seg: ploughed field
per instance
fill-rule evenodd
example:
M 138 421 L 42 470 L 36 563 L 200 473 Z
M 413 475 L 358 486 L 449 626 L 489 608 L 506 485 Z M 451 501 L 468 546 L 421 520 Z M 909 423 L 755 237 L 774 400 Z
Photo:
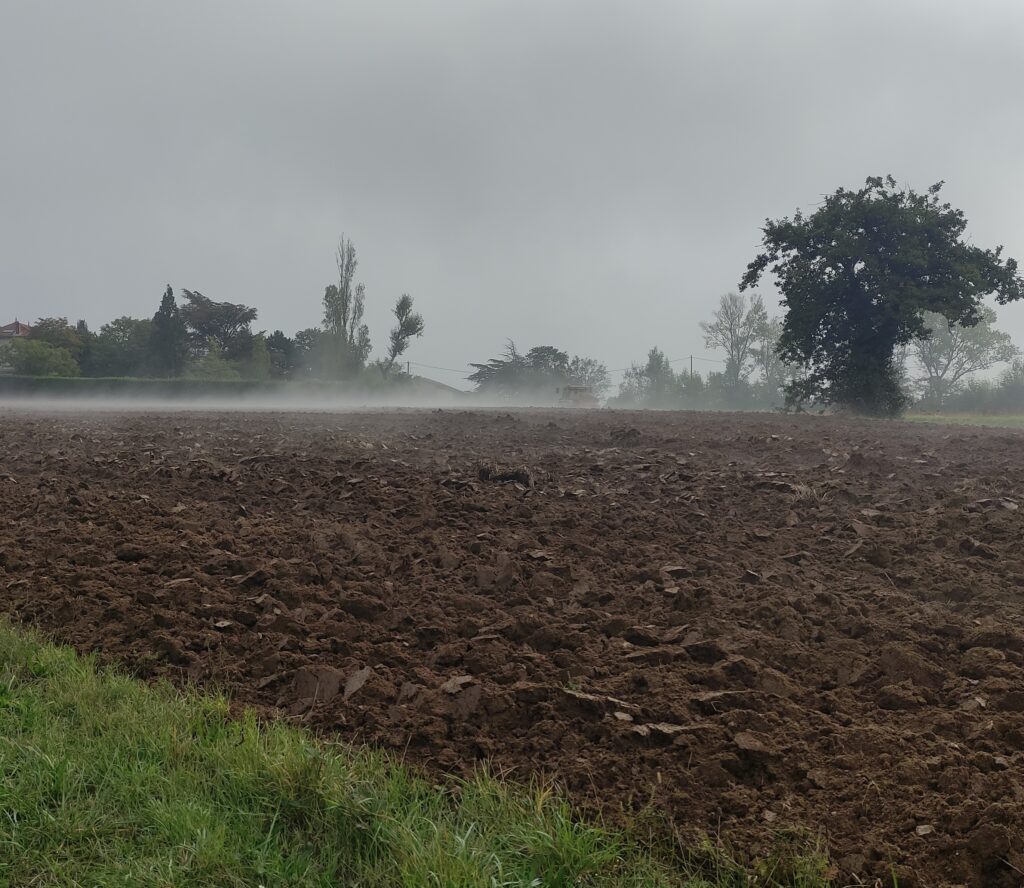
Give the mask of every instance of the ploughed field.
M 824 835 L 839 872 L 901 877 L 900 885 L 1017 885 L 1024 862 L 1024 437 L 1005 431 L 800 417 L 589 412 L 457 412 L 46 415 L 0 412 L 0 611 L 138 673 L 223 687 L 236 699 L 353 742 L 376 744 L 438 773 L 465 773 L 484 762 L 517 778 L 552 776 L 581 807 L 617 817 L 654 805 L 688 839 L 703 831 L 755 852 L 793 826 Z

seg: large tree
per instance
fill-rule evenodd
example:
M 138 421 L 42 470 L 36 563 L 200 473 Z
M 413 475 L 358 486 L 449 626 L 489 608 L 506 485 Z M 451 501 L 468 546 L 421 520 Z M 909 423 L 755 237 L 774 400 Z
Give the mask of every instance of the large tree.
M 302 375 L 316 375 L 319 371 L 319 355 L 321 348 L 321 344 L 326 335 L 321 328 L 307 328 L 297 331 L 292 340 L 294 348 L 291 359 L 293 372 Z
M 403 294 L 397 302 L 393 311 L 396 318 L 396 326 L 390 331 L 388 353 L 384 365 L 385 371 L 390 371 L 399 357 L 406 352 L 412 339 L 421 336 L 424 330 L 424 322 L 421 315 L 413 311 L 413 298 L 407 294 Z
M 326 336 L 321 345 L 323 370 L 333 376 L 349 376 L 357 374 L 366 364 L 371 348 L 368 326 L 363 322 L 365 291 L 363 283 L 355 284 L 355 274 L 358 264 L 355 247 L 350 240 L 342 236 L 336 255 L 336 261 L 339 279 L 337 284 L 330 284 L 325 290 L 323 299 L 324 317 L 323 325 Z
M 161 377 L 175 377 L 180 375 L 184 369 L 188 354 L 188 334 L 185 322 L 177 305 L 172 288 L 168 285 L 163 295 L 159 308 L 153 317 L 150 340 L 150 360 L 152 372 Z
M 537 346 L 524 353 L 519 352 L 514 342 L 509 341 L 502 356 L 481 364 L 471 364 L 475 371 L 467 378 L 476 384 L 478 391 L 501 395 L 507 397 L 536 396 L 546 400 L 553 400 L 558 390 L 567 384 L 592 384 L 598 397 L 607 387 L 607 371 L 604 365 L 590 359 L 576 356 L 571 359 L 567 353 L 553 346 Z
M 971 326 L 980 319 L 982 297 L 993 293 L 1000 304 L 1024 297 L 1024 283 L 1014 260 L 1001 258 L 1001 247 L 987 251 L 962 240 L 967 223 L 964 213 L 939 200 L 940 182 L 922 194 L 900 186 L 891 178 L 870 177 L 860 190 L 839 189 L 811 214 L 766 221 L 763 231 L 763 251 L 749 264 L 739 289 L 754 287 L 768 269 L 774 273 L 787 310 L 780 342 L 780 355 L 786 362 L 802 366 L 804 374 L 786 385 L 790 404 L 810 400 L 874 414 L 893 414 L 905 406 L 893 353 L 897 346 L 928 335 L 922 312 L 938 312 L 955 324 Z
M 209 351 L 212 344 L 225 360 L 236 360 L 248 358 L 251 350 L 252 333 L 251 325 L 257 316 L 257 309 L 241 304 L 213 301 L 199 292 L 183 289 L 182 294 L 187 302 L 180 308 L 180 313 L 188 328 L 192 342 L 192 347 L 196 356 L 201 358 Z
M 5 350 L 5 360 L 16 374 L 28 376 L 55 377 L 77 377 L 80 371 L 78 364 L 68 348 L 54 345 L 48 342 L 30 337 L 14 339 Z
M 965 377 L 972 373 L 989 369 L 997 364 L 1011 361 L 1020 353 L 1008 334 L 995 329 L 996 313 L 986 306 L 981 312 L 979 321 L 973 327 L 952 323 L 941 314 L 929 313 L 923 318 L 930 334 L 925 338 L 915 340 L 910 347 L 911 353 L 924 374 L 917 381 L 923 397 L 936 407 L 941 407 L 944 401 Z
M 560 385 L 568 376 L 570 359 L 567 353 L 553 346 L 545 345 L 531 348 L 526 354 L 525 361 L 530 373 L 543 385 L 553 383 Z
M 468 376 L 468 380 L 476 385 L 477 391 L 511 396 L 517 394 L 523 386 L 523 381 L 527 374 L 528 367 L 526 360 L 513 341 L 509 340 L 501 357 L 491 358 L 485 363 L 470 363 L 475 371 Z
M 625 373 L 623 381 L 620 385 L 619 401 L 653 407 L 678 407 L 680 402 L 682 393 L 682 382 L 672 369 L 670 361 L 659 348 L 655 347 L 649 350 L 646 362 L 642 365 L 634 363 Z
M 780 318 L 770 318 L 766 315 L 763 321 L 757 328 L 751 352 L 751 357 L 755 370 L 760 374 L 761 380 L 769 391 L 776 394 L 783 386 L 787 377 L 787 367 L 779 355 L 778 351 L 783 325 Z
M 610 376 L 605 364 L 593 358 L 574 356 L 568 366 L 568 379 L 572 384 L 589 386 L 596 397 L 603 398 L 611 386 Z
M 270 360 L 270 371 L 272 376 L 282 378 L 290 376 L 295 369 L 299 368 L 300 362 L 300 349 L 297 345 L 295 339 L 287 337 L 281 330 L 276 330 L 266 338 L 266 345 Z
M 273 369 L 272 359 L 266 336 L 262 332 L 253 336 L 249 356 L 242 366 L 244 374 L 247 378 L 257 380 L 266 380 L 272 375 Z
M 91 376 L 114 377 L 140 376 L 146 372 L 151 359 L 150 347 L 152 340 L 153 322 L 149 319 L 137 319 L 125 316 L 102 325 L 99 334 L 92 339 L 88 364 L 83 360 L 83 374 Z
M 56 348 L 64 348 L 77 363 L 81 357 L 84 344 L 83 335 L 88 334 L 88 330 L 81 321 L 77 327 L 70 326 L 66 317 L 47 317 L 38 319 L 31 328 L 29 339 L 45 343 Z
M 745 381 L 753 368 L 753 354 L 759 332 L 767 322 L 767 314 L 761 297 L 754 293 L 750 298 L 733 292 L 720 297 L 719 306 L 714 312 L 712 321 L 701 323 L 705 344 L 708 348 L 720 348 L 726 352 L 726 364 L 723 373 L 724 380 L 728 386 L 737 387 L 741 381 Z

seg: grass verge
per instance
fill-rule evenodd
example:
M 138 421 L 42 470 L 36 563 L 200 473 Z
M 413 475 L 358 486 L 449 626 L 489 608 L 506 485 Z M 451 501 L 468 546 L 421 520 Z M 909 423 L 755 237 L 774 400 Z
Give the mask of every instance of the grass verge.
M 933 423 L 1004 428 L 1024 428 L 1024 415 L 1012 414 L 1003 415 L 995 414 L 965 414 L 961 413 L 941 414 L 929 414 L 909 413 L 904 416 L 907 421 Z
M 520 789 L 485 775 L 444 789 L 372 752 L 328 745 L 291 726 L 258 723 L 252 715 L 233 720 L 223 699 L 144 685 L 0 623 L 0 886 L 326 886 L 488 886 L 681 886 L 685 888 L 729 888 L 752 885 L 815 888 L 826 885 L 824 859 L 798 854 L 759 863 L 753 874 L 711 847 L 686 856 L 673 847 L 578 821 L 566 804 L 544 788 Z

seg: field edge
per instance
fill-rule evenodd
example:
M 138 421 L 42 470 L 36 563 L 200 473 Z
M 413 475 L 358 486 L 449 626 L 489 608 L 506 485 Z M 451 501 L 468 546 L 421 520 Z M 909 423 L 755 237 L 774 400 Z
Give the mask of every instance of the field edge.
M 578 817 L 550 786 L 518 786 L 482 772 L 472 779 L 439 787 L 379 753 L 326 742 L 303 729 L 277 722 L 260 722 L 251 711 L 232 718 L 227 699 L 161 684 L 152 687 L 0 620 L 0 811 L 0 845 L 14 851 L 0 858 L 0 884 L 205 885 L 359 885 L 516 886 L 618 886 L 692 888 L 747 886 L 815 888 L 828 885 L 829 863 L 814 845 L 782 836 L 775 852 L 742 865 L 711 841 L 686 853 L 642 816 L 635 829 L 615 830 Z

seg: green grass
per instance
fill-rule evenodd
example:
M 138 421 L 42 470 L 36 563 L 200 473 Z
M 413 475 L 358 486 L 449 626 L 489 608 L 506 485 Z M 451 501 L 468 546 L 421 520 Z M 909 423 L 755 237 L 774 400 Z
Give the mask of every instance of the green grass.
M 325 743 L 282 723 L 260 724 L 251 714 L 234 720 L 225 700 L 142 684 L 0 623 L 0 886 L 248 886 L 440 886 L 684 886 L 690 888 L 756 886 L 826 886 L 824 858 L 795 849 L 741 868 L 713 845 L 685 855 L 669 840 L 648 840 L 577 820 L 568 805 L 545 788 L 519 788 L 486 776 L 440 788 L 377 754 Z
M 1024 415 L 1014 414 L 1001 415 L 995 414 L 988 415 L 984 414 L 920 414 L 912 413 L 905 416 L 908 421 L 919 422 L 1010 428 L 1024 428 Z

